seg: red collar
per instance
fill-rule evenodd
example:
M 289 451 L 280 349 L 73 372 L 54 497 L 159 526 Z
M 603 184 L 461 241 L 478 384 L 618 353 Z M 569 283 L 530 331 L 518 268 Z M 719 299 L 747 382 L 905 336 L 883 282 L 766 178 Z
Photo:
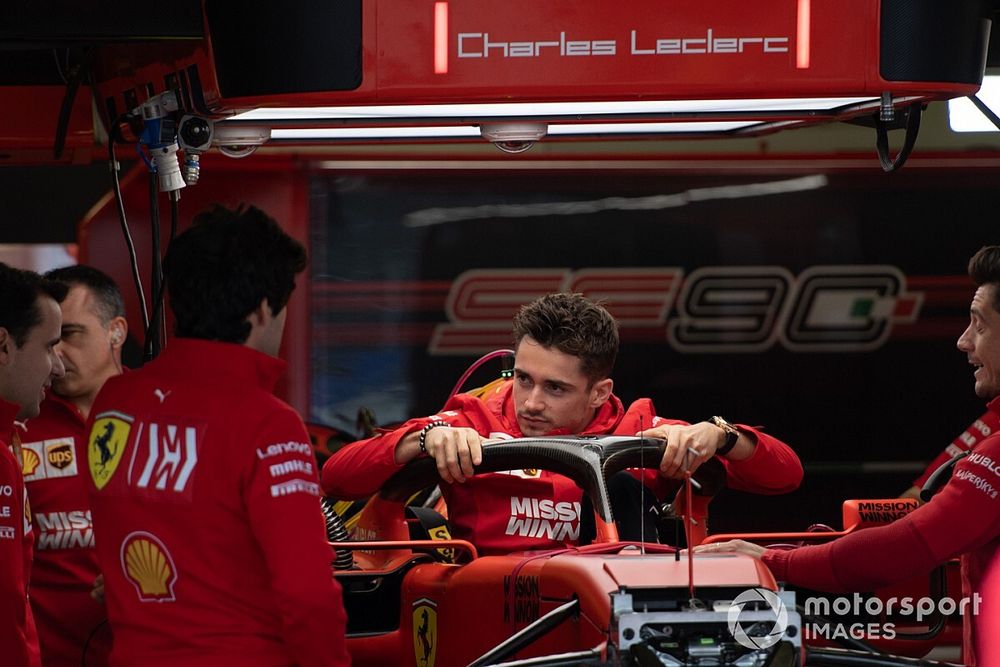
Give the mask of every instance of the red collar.
M 0 398 L 0 439 L 6 439 L 12 431 L 14 427 L 14 422 L 20 410 L 20 406 Z
M 273 391 L 277 381 L 287 368 L 286 362 L 240 344 L 191 338 L 176 338 L 171 340 L 161 355 L 150 364 L 166 376 L 177 375 L 189 377 L 192 369 L 212 377 L 224 377 L 236 384 L 252 383 L 269 392 Z

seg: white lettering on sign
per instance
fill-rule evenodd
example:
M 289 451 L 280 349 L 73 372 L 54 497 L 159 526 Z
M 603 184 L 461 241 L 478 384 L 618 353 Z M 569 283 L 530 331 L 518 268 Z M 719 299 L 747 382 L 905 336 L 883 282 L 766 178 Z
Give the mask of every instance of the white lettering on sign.
M 458 32 L 456 41 L 458 59 L 497 59 L 563 57 L 591 57 L 614 56 L 619 53 L 619 41 L 625 44 L 624 32 L 618 40 L 605 35 L 600 39 L 590 39 L 560 31 L 557 35 L 553 32 L 543 36 L 507 40 L 491 37 L 490 32 Z M 708 27 L 702 32 L 686 35 L 656 36 L 633 29 L 628 31 L 627 50 L 620 51 L 628 56 L 645 56 L 739 54 L 750 53 L 780 54 L 789 52 L 790 38 L 785 35 L 718 35 L 715 28 Z

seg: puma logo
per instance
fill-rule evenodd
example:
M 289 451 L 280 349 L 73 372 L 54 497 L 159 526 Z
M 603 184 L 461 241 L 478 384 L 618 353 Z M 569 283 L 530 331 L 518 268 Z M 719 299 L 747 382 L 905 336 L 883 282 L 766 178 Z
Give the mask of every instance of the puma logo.
M 161 404 L 163 403 L 166 398 L 171 393 L 171 389 L 165 392 L 159 389 L 155 389 L 154 394 L 159 400 Z

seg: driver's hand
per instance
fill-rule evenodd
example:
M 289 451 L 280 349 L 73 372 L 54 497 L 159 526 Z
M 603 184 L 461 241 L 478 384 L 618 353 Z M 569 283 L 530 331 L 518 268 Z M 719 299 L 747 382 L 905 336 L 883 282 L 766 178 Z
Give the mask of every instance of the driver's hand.
M 666 478 L 683 479 L 685 470 L 689 470 L 693 473 L 703 463 L 715 455 L 716 450 L 725 443 L 725 431 L 710 422 L 701 422 L 696 424 L 688 425 L 667 424 L 644 430 L 635 435 L 642 437 L 650 437 L 665 440 L 667 444 L 659 466 L 660 474 Z
M 724 542 L 699 545 L 693 548 L 695 553 L 737 553 L 747 555 L 757 559 L 761 559 L 766 549 L 761 546 L 737 539 Z
M 99 574 L 94 581 L 90 596 L 96 601 L 101 604 L 104 604 L 105 600 L 105 591 L 103 574 Z
M 473 466 L 482 463 L 482 447 L 483 439 L 478 432 L 471 428 L 442 426 L 434 428 L 427 432 L 425 439 L 427 454 L 435 460 L 442 480 L 449 483 L 463 483 L 474 474 Z

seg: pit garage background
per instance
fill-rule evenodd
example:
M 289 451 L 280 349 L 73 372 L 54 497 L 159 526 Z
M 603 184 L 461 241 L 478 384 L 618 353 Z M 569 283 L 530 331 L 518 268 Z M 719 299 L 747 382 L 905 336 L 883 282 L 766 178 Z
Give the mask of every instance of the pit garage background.
M 945 102 L 929 103 L 915 150 L 903 170 L 885 175 L 874 153 L 874 129 L 862 125 L 826 125 L 745 138 L 541 141 L 526 153 L 505 156 L 477 136 L 474 144 L 430 141 L 266 146 L 241 161 L 206 152 L 200 182 L 181 191 L 181 228 L 210 203 L 253 203 L 270 212 L 308 246 L 313 261 L 292 302 L 283 354 L 291 369 L 280 391 L 306 418 L 354 432 L 359 408 L 370 408 L 381 425 L 436 411 L 461 373 L 484 351 L 509 346 L 508 323 L 517 305 L 549 291 L 571 288 L 605 300 L 622 322 L 622 348 L 615 375 L 616 391 L 625 401 L 650 395 L 662 415 L 696 421 L 715 415 L 768 428 L 798 451 L 808 471 L 801 490 L 788 496 L 761 498 L 726 490 L 713 504 L 712 531 L 799 529 L 817 521 L 838 526 L 842 499 L 893 496 L 906 489 L 922 467 L 982 413 L 967 362 L 953 344 L 966 325 L 971 288 L 963 267 L 980 245 L 1000 242 L 994 199 L 1000 177 L 999 133 L 952 131 Z M 84 88 L 69 105 L 64 150 L 56 157 L 51 144 L 77 51 L 43 42 L 32 54 L 11 47 L 7 33 L 0 71 L 0 197 L 4 203 L 2 240 L 13 257 L 35 257 L 42 242 L 112 273 L 127 294 L 133 332 L 140 330 L 138 309 L 92 104 Z M 204 63 L 201 4 L 179 2 L 177 31 L 120 72 L 109 66 L 128 61 L 125 47 L 109 56 L 97 107 L 115 103 L 118 111 L 177 80 L 172 61 L 156 49 L 189 57 L 185 39 L 195 43 L 193 61 L 205 75 Z M 453 87 L 440 86 L 430 62 L 371 50 L 377 23 L 365 19 L 364 85 L 343 98 L 369 101 L 386 91 L 402 102 L 416 95 L 485 94 L 479 79 L 452 62 Z M 124 202 L 146 280 L 150 247 L 148 170 L 134 154 L 122 150 Z M 777 85 L 746 67 L 739 81 L 686 70 L 686 83 L 711 87 Z M 812 66 L 841 67 L 835 33 L 816 28 Z M 287 83 L 278 55 L 289 50 L 278 40 L 256 42 L 269 45 L 268 76 L 249 82 L 267 87 Z M 575 95 L 594 83 L 578 72 L 565 86 Z M 380 23 L 395 38 L 408 29 L 402 17 Z M 750 18 L 794 24 L 791 2 L 782 16 Z M 113 88 L 148 73 L 147 88 Z M 489 364 L 470 383 L 489 381 L 499 369 Z M 42 40 L 50 23 L 39 14 L 33 39 Z M 419 68 L 419 87 L 397 77 Z M 876 73 L 874 40 L 864 66 Z M 162 21 L 153 10 L 131 20 Z M 430 53 L 431 39 L 409 46 Z M 994 45 L 986 73 L 998 64 Z M 370 13 L 377 3 L 353 3 Z

